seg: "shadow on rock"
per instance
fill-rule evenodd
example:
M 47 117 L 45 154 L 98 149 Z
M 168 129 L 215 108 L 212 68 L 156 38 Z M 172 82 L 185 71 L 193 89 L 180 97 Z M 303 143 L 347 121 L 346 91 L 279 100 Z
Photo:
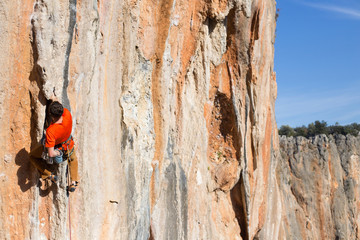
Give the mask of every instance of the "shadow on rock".
M 40 180 L 39 178 L 38 182 L 39 194 L 41 197 L 45 197 L 49 195 L 50 192 L 56 192 L 57 187 L 55 183 L 53 183 L 49 180 Z
M 52 183 L 51 182 L 51 181 L 46 180 L 42 180 L 39 178 L 39 174 L 36 168 L 32 165 L 30 161 L 29 152 L 24 149 L 26 148 L 22 148 L 17 154 L 15 158 L 15 162 L 19 167 L 18 172 L 17 170 L 18 184 L 22 192 L 26 192 L 27 191 L 34 186 L 40 187 L 39 188 L 39 193 L 41 197 L 45 197 L 46 196 L 52 191 L 56 188 L 56 184 Z
M 17 170 L 18 184 L 22 192 L 26 192 L 28 190 L 33 186 L 37 184 L 36 183 L 34 173 L 35 172 L 29 160 L 29 153 L 23 147 L 17 154 L 15 158 L 15 162 L 19 167 L 18 172 Z

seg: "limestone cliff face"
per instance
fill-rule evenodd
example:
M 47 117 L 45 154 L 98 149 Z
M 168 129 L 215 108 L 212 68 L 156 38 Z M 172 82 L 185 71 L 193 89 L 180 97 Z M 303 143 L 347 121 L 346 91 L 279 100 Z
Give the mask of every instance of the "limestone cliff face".
M 324 134 L 310 139 L 302 138 L 304 137 L 290 138 L 282 136 L 280 140 L 281 152 L 283 159 L 279 164 L 277 170 L 280 184 L 284 198 L 282 202 L 287 209 L 284 215 L 284 220 L 288 225 L 286 232 L 287 239 L 360 239 L 360 204 L 360 137 L 338 135 L 327 137 Z
M 280 204 L 282 195 L 276 176 L 276 167 L 280 156 L 274 110 L 276 95 L 276 81 L 273 69 L 275 26 L 275 0 L 111 0 L 107 1 L 83 0 L 56 1 L 52 0 L 6 0 L 0 2 L 0 30 L 1 34 L 0 107 L 0 168 L 0 239 L 67 239 L 71 231 L 72 239 L 276 239 L 288 237 L 283 219 L 284 205 Z M 40 141 L 44 124 L 46 100 L 55 96 L 72 112 L 74 123 L 73 133 L 79 158 L 80 188 L 68 198 L 66 194 L 66 162 L 54 169 L 61 177 L 59 183 L 46 188 L 38 186 L 38 175 L 29 162 L 28 151 Z

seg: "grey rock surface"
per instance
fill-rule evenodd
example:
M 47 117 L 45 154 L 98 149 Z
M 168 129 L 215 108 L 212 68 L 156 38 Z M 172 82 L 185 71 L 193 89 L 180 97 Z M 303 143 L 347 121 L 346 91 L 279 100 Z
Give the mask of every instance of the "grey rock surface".
M 288 138 L 283 135 L 280 139 L 280 145 L 282 161 L 278 166 L 277 171 L 281 184 L 284 205 L 288 207 L 285 218 L 288 223 L 289 229 L 287 229 L 287 239 L 359 239 L 360 210 L 359 205 L 360 200 L 359 169 L 360 163 L 359 159 L 360 151 L 360 137 L 338 135 L 332 136 L 319 135 L 309 139 L 302 137 L 292 137 Z

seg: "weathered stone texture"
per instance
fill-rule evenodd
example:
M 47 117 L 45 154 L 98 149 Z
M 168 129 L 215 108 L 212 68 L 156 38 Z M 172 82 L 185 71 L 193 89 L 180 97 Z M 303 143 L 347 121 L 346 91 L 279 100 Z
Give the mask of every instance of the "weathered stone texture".
M 275 239 L 285 237 L 285 225 L 281 217 L 284 212 L 276 171 L 279 154 L 277 130 L 274 113 L 276 94 L 276 79 L 273 67 L 275 28 L 275 0 L 158 0 L 111 0 L 107 1 L 83 0 L 56 1 L 50 0 L 5 0 L 0 3 L 1 58 L 0 83 L 0 121 L 1 126 L 0 179 L 2 184 L 0 202 L 0 239 L 65 239 L 69 237 L 69 222 L 70 218 L 72 239 Z M 65 191 L 66 164 L 62 164 L 56 171 L 61 177 L 60 182 L 47 188 L 38 186 L 38 175 L 29 162 L 27 154 L 40 140 L 44 124 L 46 99 L 57 97 L 73 113 L 73 131 L 79 159 L 80 188 L 67 199 Z
M 280 140 L 281 153 L 283 160 L 278 166 L 278 175 L 282 182 L 281 186 L 283 198 L 283 203 L 287 208 L 284 217 L 288 225 L 286 232 L 287 239 L 360 239 L 359 227 L 360 221 L 360 205 L 359 179 L 360 163 L 359 159 L 360 151 L 360 136 L 356 137 L 350 135 L 346 136 L 338 135 L 326 137 L 325 135 L 320 135 L 310 139 L 301 137 L 289 138 L 282 136 Z

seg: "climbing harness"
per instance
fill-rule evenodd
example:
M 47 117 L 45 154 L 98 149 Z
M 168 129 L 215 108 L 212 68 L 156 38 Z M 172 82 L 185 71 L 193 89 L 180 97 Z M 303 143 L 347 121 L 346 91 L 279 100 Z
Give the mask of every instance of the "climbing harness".
M 74 148 L 73 138 L 71 134 L 70 137 L 65 141 L 59 144 L 55 145 L 55 149 L 56 149 L 63 153 L 63 156 L 62 156 L 65 160 L 67 159 L 73 154 Z
M 55 150 L 59 151 L 60 155 L 59 155 L 55 157 L 50 157 L 46 151 L 45 150 L 45 145 L 44 148 L 44 152 L 42 153 L 42 157 L 47 163 L 48 164 L 52 164 L 55 162 L 54 161 L 59 164 L 64 161 L 68 160 L 73 153 L 74 151 L 74 147 L 73 138 L 71 134 L 70 137 L 65 141 L 59 144 L 55 145 Z

